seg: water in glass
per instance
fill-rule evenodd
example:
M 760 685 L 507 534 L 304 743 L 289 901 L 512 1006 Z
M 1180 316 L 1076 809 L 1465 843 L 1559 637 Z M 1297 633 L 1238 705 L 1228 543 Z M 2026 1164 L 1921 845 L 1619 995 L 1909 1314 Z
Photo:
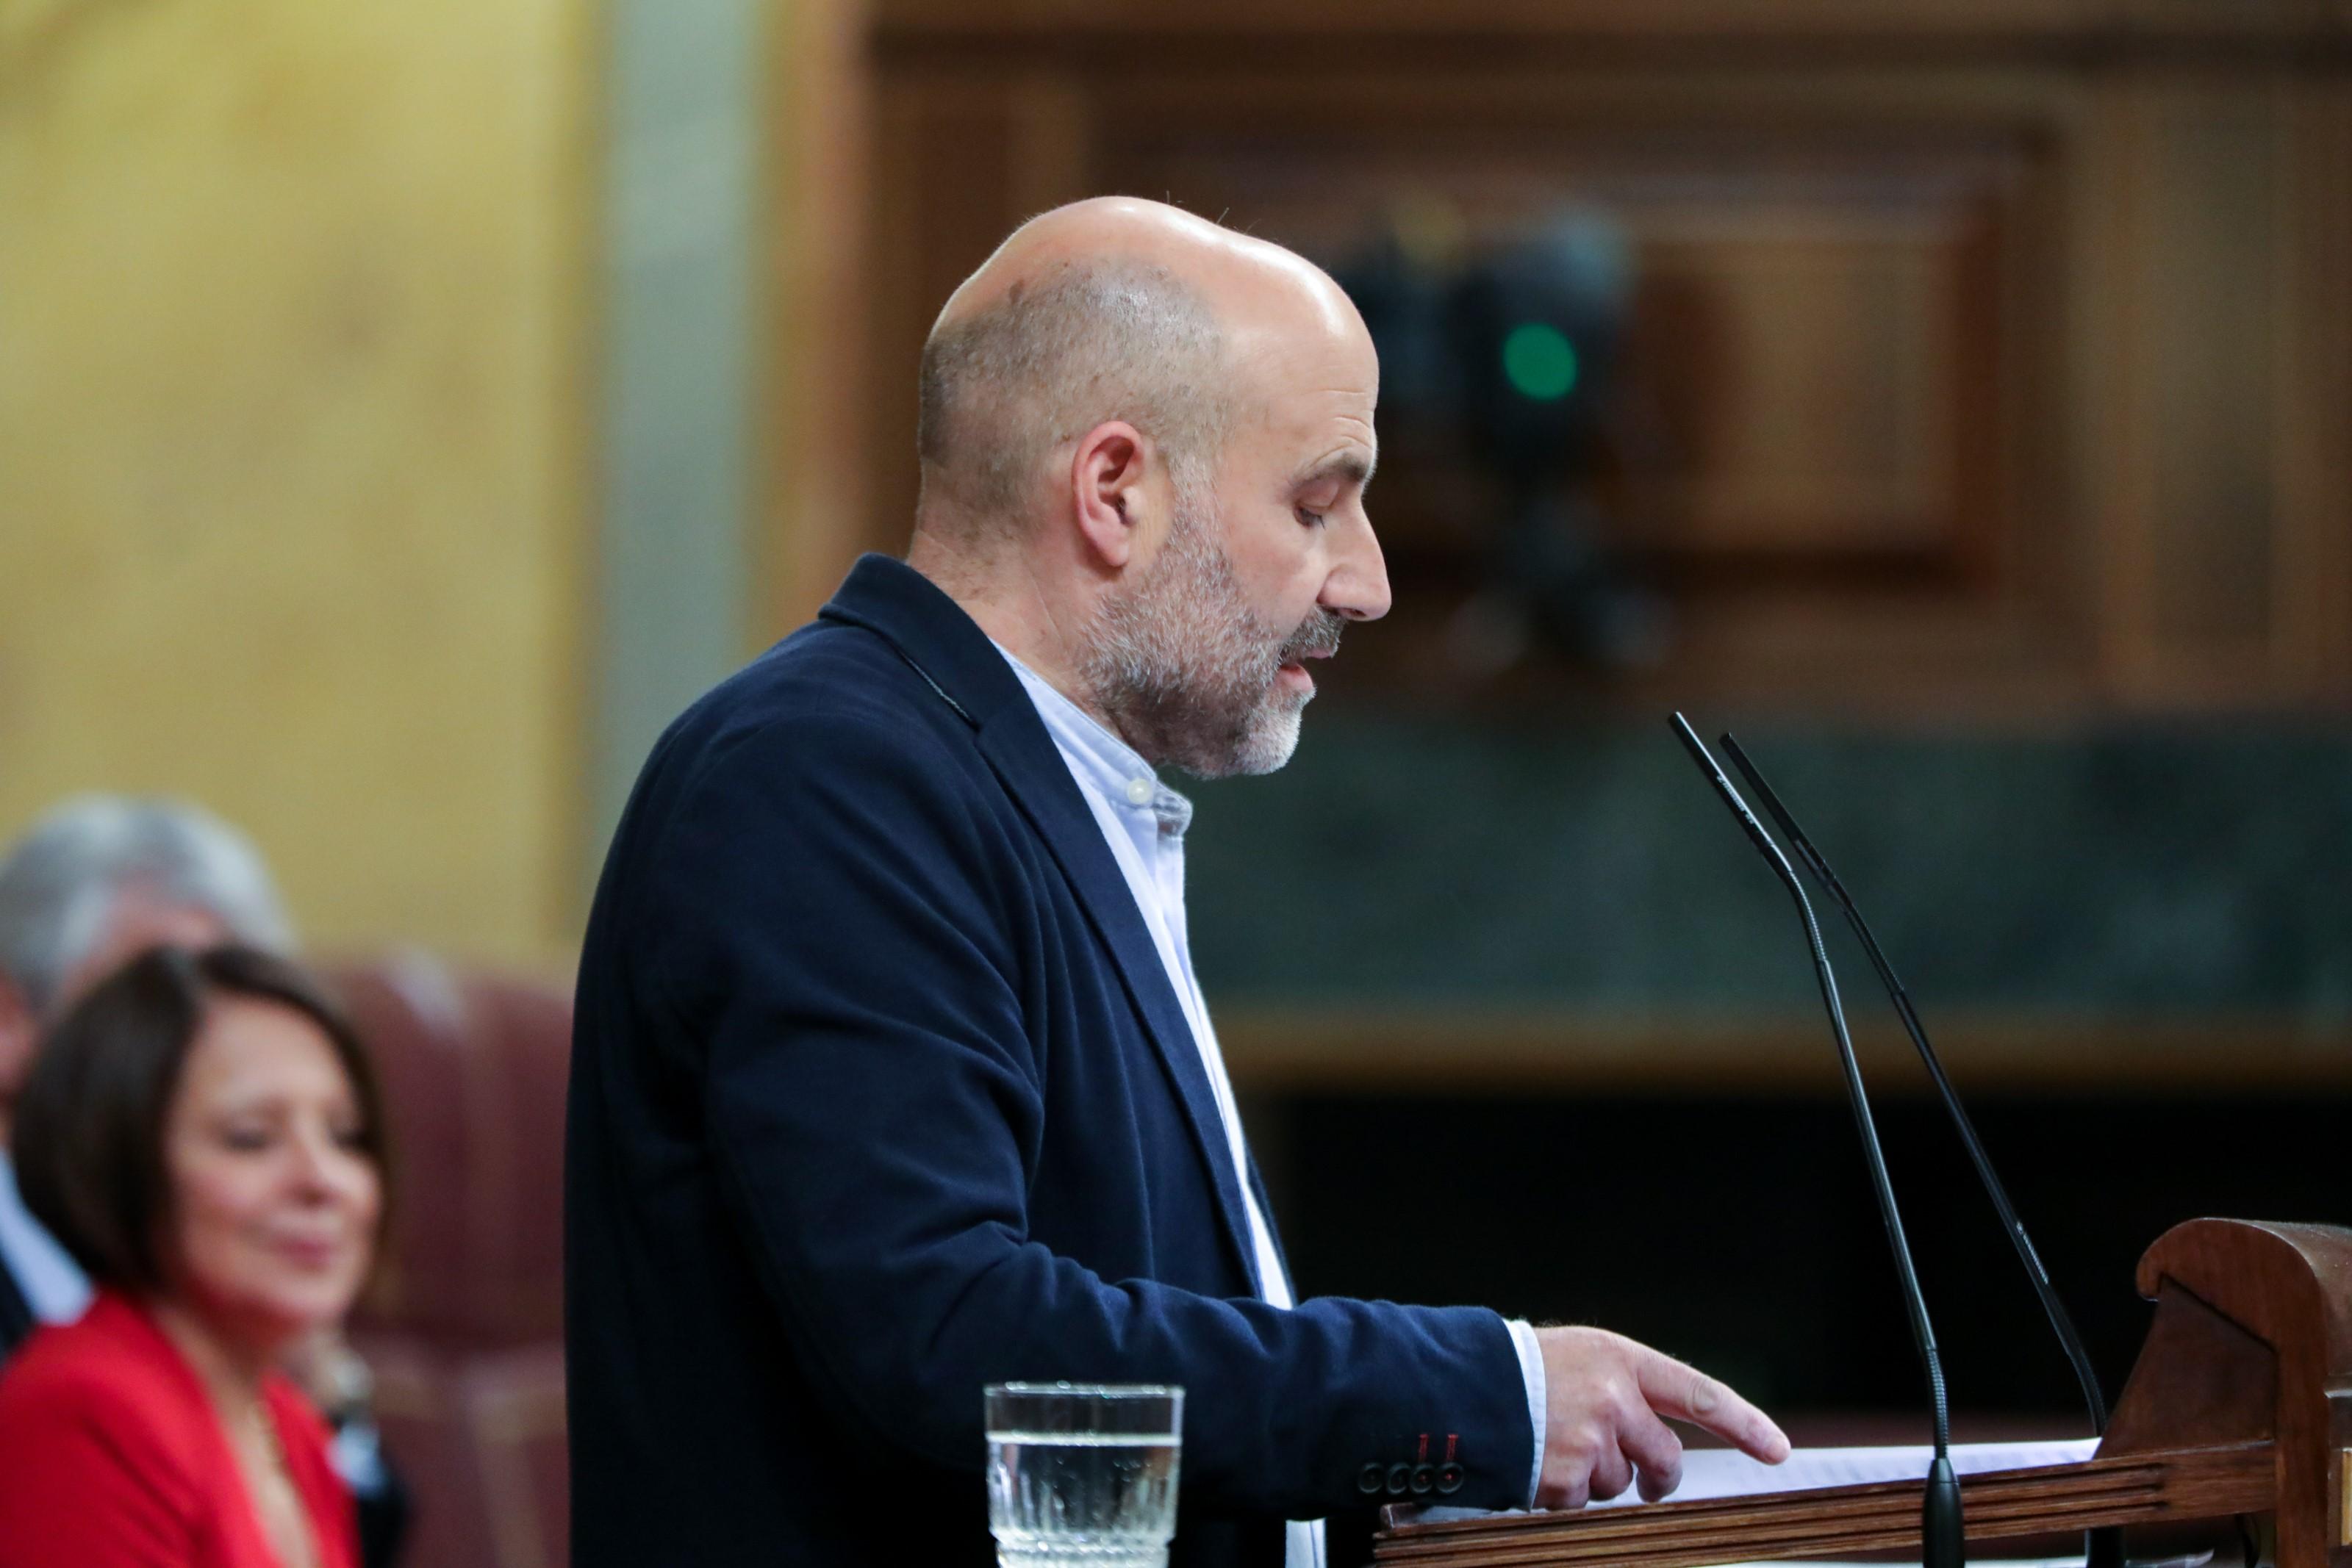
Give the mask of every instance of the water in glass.
M 1002 1568 L 1161 1568 L 1173 1531 L 1180 1459 L 1181 1390 L 1156 1386 L 1013 1385 L 989 1389 L 989 1478 L 992 1527 Z

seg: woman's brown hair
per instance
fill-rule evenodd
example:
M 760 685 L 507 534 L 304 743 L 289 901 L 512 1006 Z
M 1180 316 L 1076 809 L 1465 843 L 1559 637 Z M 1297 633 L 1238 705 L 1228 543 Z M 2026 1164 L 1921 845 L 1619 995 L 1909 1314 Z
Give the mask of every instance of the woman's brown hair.
M 328 1040 L 350 1082 L 360 1118 L 358 1147 L 390 1189 L 390 1170 L 381 1092 L 369 1056 L 344 1012 L 319 980 L 298 964 L 258 949 L 232 945 L 196 951 L 164 946 L 132 960 L 82 998 L 47 1032 L 16 1107 L 13 1154 L 24 1204 L 94 1281 L 143 1296 L 160 1295 L 167 1285 L 157 1241 L 172 1207 L 163 1153 L 164 1127 L 186 1059 L 215 997 L 247 998 L 289 1008 L 314 1023 Z

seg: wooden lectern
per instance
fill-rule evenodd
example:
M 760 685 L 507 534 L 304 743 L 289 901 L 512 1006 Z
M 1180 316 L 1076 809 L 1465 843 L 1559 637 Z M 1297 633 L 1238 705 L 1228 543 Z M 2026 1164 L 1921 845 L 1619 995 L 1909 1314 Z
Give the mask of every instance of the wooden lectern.
M 2260 1543 L 2236 1554 L 2251 1568 L 2258 1556 L 2281 1568 L 2352 1568 L 2352 1229 L 2210 1218 L 2186 1222 L 2167 1232 L 2140 1260 L 2137 1286 L 2157 1307 L 2151 1328 L 2095 1456 L 2082 1463 L 1963 1477 L 1965 1530 L 1970 1542 L 2025 1538 L 2120 1524 L 2177 1536 L 2179 1527 L 2219 1521 L 2215 1538 Z M 1922 1480 L 1599 1511 L 1424 1521 L 1410 1505 L 1386 1510 L 1373 1560 L 1419 1568 L 1675 1568 L 1778 1559 L 1841 1560 L 1869 1552 L 1919 1550 Z

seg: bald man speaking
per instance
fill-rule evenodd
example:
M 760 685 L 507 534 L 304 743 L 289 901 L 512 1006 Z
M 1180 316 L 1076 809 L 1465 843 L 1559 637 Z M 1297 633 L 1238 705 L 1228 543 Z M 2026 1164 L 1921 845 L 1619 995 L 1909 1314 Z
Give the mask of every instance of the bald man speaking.
M 988 1563 L 982 1386 L 1011 1379 L 1171 1383 L 1187 1388 L 1176 1563 L 1310 1566 L 1327 1551 L 1320 1520 L 1405 1491 L 1478 1507 L 1562 1506 L 1676 1482 L 1681 1449 L 1662 1415 L 1696 1422 L 1768 1460 L 1787 1451 L 1779 1429 L 1729 1389 L 1651 1350 L 1593 1328 L 1532 1329 L 1484 1309 L 1295 1297 L 1189 955 L 1181 858 L 1190 808 L 1160 770 L 1213 778 L 1279 768 L 1296 746 L 1316 662 L 1389 607 L 1389 583 L 1362 497 L 1376 460 L 1377 359 L 1360 319 L 1330 278 L 1290 253 L 1154 204 L 1104 199 L 1026 224 L 949 300 L 925 348 L 920 389 L 921 497 L 908 559 L 863 559 L 819 617 L 689 707 L 655 747 L 624 818 L 596 896 L 580 973 L 567 1155 L 567 1315 L 574 1562 L 580 1564 Z M 1529 1212 L 1531 1246 L 1571 1239 L 1575 1207 Z

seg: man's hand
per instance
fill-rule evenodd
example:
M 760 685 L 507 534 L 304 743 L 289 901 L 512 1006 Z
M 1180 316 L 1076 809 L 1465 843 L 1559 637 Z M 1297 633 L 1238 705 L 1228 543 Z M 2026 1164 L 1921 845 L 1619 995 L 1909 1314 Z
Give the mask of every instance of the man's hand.
M 1537 1330 L 1547 1381 L 1547 1437 L 1535 1503 L 1538 1508 L 1572 1509 L 1621 1494 L 1638 1478 L 1642 1498 L 1654 1501 L 1675 1489 L 1681 1479 L 1682 1444 L 1660 1416 L 1685 1420 L 1714 1433 L 1761 1461 L 1777 1464 L 1790 1454 L 1789 1439 L 1766 1416 L 1727 1387 L 1687 1365 L 1622 1336 L 1590 1327 L 1552 1327 Z

